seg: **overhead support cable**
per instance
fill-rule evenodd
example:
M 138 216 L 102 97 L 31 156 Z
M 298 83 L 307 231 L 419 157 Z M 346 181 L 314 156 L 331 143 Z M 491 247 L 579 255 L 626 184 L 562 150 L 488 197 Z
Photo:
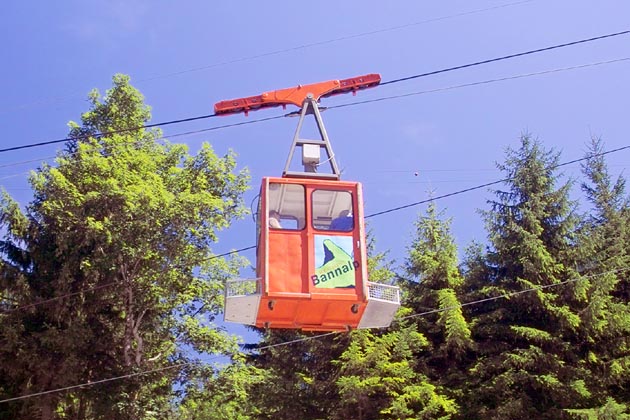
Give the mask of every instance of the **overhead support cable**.
M 334 105 L 325 108 L 327 109 L 334 109 L 385 101 L 426 94 L 435 93 L 464 88 L 478 86 L 500 82 L 549 74 L 557 73 L 585 68 L 630 61 L 630 57 L 626 57 L 616 59 L 596 62 L 573 66 L 547 70 L 497 78 L 474 82 L 426 90 L 407 93 L 365 100 L 351 102 L 346 104 Z
M 500 9 L 533 2 L 538 0 L 523 0 L 477 9 L 470 10 L 449 15 L 440 16 L 410 23 L 342 36 L 325 40 L 313 42 L 275 50 L 262 53 L 191 68 L 185 69 L 164 74 L 160 74 L 139 79 L 135 82 L 141 83 L 210 69 L 232 64 L 240 63 L 314 47 L 321 46 L 343 41 L 355 39 L 367 36 L 380 34 L 408 28 L 424 24 L 432 23 L 446 20 Z M 12 108 L 21 109 L 40 104 L 53 103 L 59 102 L 75 96 L 82 92 L 76 91 L 63 96 L 35 100 L 30 103 L 19 105 Z M 4 108 L 0 113 L 5 112 L 11 108 Z
M 405 77 L 391 80 L 380 83 L 381 87 L 383 85 L 393 84 L 415 79 L 481 65 L 523 56 L 566 47 L 624 35 L 630 34 L 630 30 L 627 30 L 618 32 L 546 47 L 490 59 L 470 63 Z M 114 134 L 118 134 L 142 129 L 159 127 L 195 121 L 212 118 L 218 116 L 217 113 L 167 121 L 129 128 L 82 136 L 64 138 L 27 144 L 0 149 L 0 153 L 20 150 L 54 144 L 85 139 L 91 137 L 101 137 Z M 206 129 L 208 131 L 271 120 L 284 117 L 278 116 L 232 124 L 219 126 Z M 590 66 L 611 63 L 628 59 L 620 59 L 607 62 L 595 63 L 583 66 Z M 528 75 L 514 76 L 513 78 L 523 77 L 527 77 Z M 506 77 L 505 79 L 498 79 L 493 81 L 506 80 L 511 79 Z M 491 81 L 477 83 L 479 84 L 490 83 Z M 357 102 L 356 104 L 363 103 L 369 102 Z M 373 99 L 371 102 L 378 101 Z M 580 68 L 579 65 L 574 68 Z M 554 71 L 563 71 L 560 69 Z
M 149 128 L 153 128 L 168 125 L 205 119 L 218 116 L 215 114 L 209 114 L 200 116 L 183 119 L 164 122 L 124 129 L 111 131 L 89 135 L 70 137 L 47 141 L 0 149 L 0 153 L 25 149 L 53 144 L 64 143 L 70 141 L 84 140 L 91 137 L 98 138 L 110 135 L 124 133 Z M 193 134 L 210 131 L 257 123 L 277 119 L 282 118 L 286 115 L 280 115 L 278 116 L 270 117 L 217 126 L 204 129 L 191 131 L 168 136 L 161 136 L 160 138 L 174 137 Z
M 162 75 L 141 79 L 137 82 L 143 82 L 206 70 L 226 65 L 239 63 L 300 50 L 359 38 L 384 33 L 395 31 L 421 25 L 480 13 L 519 5 L 532 2 L 537 0 L 524 0 L 478 9 L 427 19 L 406 24 L 383 28 L 370 31 L 352 34 L 329 39 L 266 52 L 250 56 L 220 62 L 174 72 Z
M 577 45 L 614 37 L 630 34 L 630 30 L 625 30 L 619 32 L 593 37 L 570 42 L 527 51 L 479 61 L 447 68 L 414 75 L 383 82 L 379 85 L 387 85 L 429 76 L 482 65 L 534 54 Z

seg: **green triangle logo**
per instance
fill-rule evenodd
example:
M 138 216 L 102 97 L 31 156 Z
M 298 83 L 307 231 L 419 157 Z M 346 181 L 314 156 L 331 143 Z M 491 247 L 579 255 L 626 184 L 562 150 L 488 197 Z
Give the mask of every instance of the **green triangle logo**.
M 314 285 L 319 288 L 355 288 L 355 272 L 359 267 L 359 262 L 353 261 L 352 256 L 348 253 L 331 239 L 325 239 L 322 244 L 324 253 L 324 260 L 322 265 L 316 268 L 315 273 L 311 278 Z

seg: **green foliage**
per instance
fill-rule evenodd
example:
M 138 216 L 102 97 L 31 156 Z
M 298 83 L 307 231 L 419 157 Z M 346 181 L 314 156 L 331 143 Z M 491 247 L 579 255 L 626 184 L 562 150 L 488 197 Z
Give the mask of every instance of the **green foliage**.
M 468 349 L 472 347 L 471 333 L 468 325 L 463 315 L 460 302 L 453 289 L 442 289 L 437 292 L 439 307 L 441 311 L 437 324 L 443 328 L 444 334 L 444 347 L 448 353 L 456 356 L 464 354 Z
M 29 418 L 83 420 L 118 418 L 151 420 L 274 419 L 621 419 L 630 418 L 630 306 L 630 204 L 622 177 L 612 180 L 603 157 L 602 140 L 592 139 L 583 169 L 586 180 L 581 186 L 590 207 L 580 215 L 569 197 L 571 182 L 560 183 L 559 155 L 525 134 L 499 167 L 508 179 L 484 212 L 489 244 L 470 243 L 460 266 L 449 219 L 444 219 L 433 202 L 419 218 L 404 264 L 397 274 L 386 253 L 378 253 L 371 235 L 368 244 L 370 281 L 401 284 L 404 304 L 390 328 L 320 336 L 288 330 L 261 331 L 261 341 L 246 354 L 213 321 L 222 307 L 223 280 L 237 272 L 243 260 L 214 258 L 211 248 L 221 230 L 245 213 L 241 200 L 248 174 L 236 171 L 235 155 L 217 156 L 208 144 L 191 156 L 184 145 L 158 143 L 159 131 L 139 128 L 150 120 L 150 110 L 125 76 L 115 76 L 114 86 L 102 99 L 96 90 L 90 94 L 90 110 L 69 127 L 76 138 L 57 158 L 55 165 L 44 166 L 30 176 L 35 198 L 24 211 L 5 191 L 0 198 L 0 291 L 0 360 L 11 361 L 0 364 L 0 399 L 155 369 L 153 373 L 0 405 L 0 419 Z M 230 357 L 226 365 L 209 365 L 189 356 L 197 352 Z
M 516 337 L 519 337 L 530 342 L 536 343 L 539 346 L 553 341 L 553 336 L 549 332 L 531 327 L 511 325 L 510 328 L 515 334 Z
M 460 299 L 464 280 L 457 261 L 457 249 L 450 231 L 450 220 L 442 218 L 434 203 L 430 203 L 425 214 L 417 220 L 415 236 L 409 248 L 408 256 L 405 262 L 405 279 L 402 284 L 406 303 L 415 313 L 424 315 L 413 318 L 420 332 L 427 338 L 429 345 L 427 349 L 415 355 L 417 362 L 414 368 L 421 376 L 430 379 L 431 386 L 437 386 L 451 402 L 462 397 L 456 385 L 464 380 L 474 346 L 469 325 L 464 315 Z M 434 412 L 426 418 L 433 418 L 438 416 Z M 433 412 L 427 408 L 427 413 Z M 450 414 L 455 413 L 445 410 Z
M 450 220 L 442 221 L 435 205 L 432 201 L 427 210 L 426 215 L 422 216 L 416 224 L 416 237 L 409 249 L 409 254 L 406 264 L 406 269 L 411 276 L 415 277 L 425 286 L 436 290 L 444 288 L 456 288 L 462 285 L 463 279 L 457 267 L 457 249 L 450 231 Z
M 589 391 L 570 386 L 583 378 L 584 369 L 576 365 L 569 340 L 581 326 L 581 320 L 570 303 L 572 282 L 560 287 L 551 287 L 574 277 L 572 251 L 576 221 L 573 211 L 575 204 L 568 199 L 570 184 L 566 183 L 556 189 L 558 153 L 544 150 L 538 141 L 522 136 L 519 149 L 508 149 L 505 163 L 497 165 L 507 176 L 507 191 L 495 191 L 497 199 L 490 202 L 491 210 L 483 212 L 487 224 L 491 246 L 485 254 L 478 250 L 469 257 L 467 282 L 471 291 L 470 300 L 513 294 L 509 299 L 489 300 L 470 309 L 474 317 L 473 330 L 478 352 L 468 387 L 470 394 L 465 403 L 467 415 L 474 417 L 509 418 L 557 418 L 562 414 L 558 409 L 571 407 Z
M 367 267 L 369 275 L 369 281 L 379 283 L 391 284 L 395 278 L 395 274 L 392 267 L 393 263 L 388 258 L 388 252 L 376 252 L 376 242 L 370 230 L 367 235 L 367 252 L 368 258 Z
M 260 409 L 253 405 L 251 394 L 255 386 L 262 385 L 268 381 L 265 371 L 244 363 L 244 359 L 240 358 L 220 369 L 216 373 L 206 368 L 199 367 L 195 375 L 200 380 L 189 382 L 185 389 L 185 396 L 177 408 L 177 415 L 171 418 L 177 420 L 246 420 L 258 418 L 261 413 Z
M 185 145 L 159 144 L 160 131 L 138 128 L 148 122 L 150 113 L 139 92 L 129 85 L 127 76 L 116 75 L 113 88 L 102 98 L 97 92 L 90 93 L 91 109 L 82 116 L 82 124 L 70 123 L 71 135 L 79 138 L 58 155 L 54 166 L 45 165 L 30 176 L 34 199 L 25 212 L 4 192 L 0 212 L 4 237 L 0 244 L 2 289 L 13 298 L 12 305 L 27 307 L 0 317 L 2 334 L 1 359 L 12 358 L 12 365 L 2 364 L 1 373 L 13 386 L 13 395 L 32 393 L 162 367 L 187 360 L 177 349 L 183 344 L 208 353 L 224 352 L 234 348 L 234 342 L 224 334 L 199 322 L 201 317 L 211 321 L 221 304 L 222 280 L 239 267 L 239 260 L 214 259 L 210 246 L 217 241 L 217 233 L 246 212 L 240 198 L 248 179 L 246 172 L 236 172 L 234 154 L 218 157 L 206 143 L 195 155 L 189 155 Z M 45 418 L 154 418 L 167 407 L 177 373 L 176 368 L 157 375 L 145 375 L 102 385 L 99 389 L 85 388 L 25 401 L 19 405 L 23 414 L 35 412 Z M 28 307 L 32 303 L 49 299 L 50 303 Z
M 591 382 L 599 401 L 612 397 L 628 403 L 627 390 L 630 384 L 627 373 L 630 354 L 627 339 L 630 329 L 630 321 L 628 267 L 630 263 L 630 225 L 629 200 L 625 193 L 625 181 L 621 176 L 613 183 L 602 154 L 603 146 L 601 139 L 592 138 L 582 169 L 588 181 L 582 182 L 582 189 L 592 207 L 582 218 L 576 249 L 577 260 L 583 268 L 580 294 L 575 305 L 578 307 L 583 327 L 580 332 L 579 351 L 585 366 L 589 369 Z
M 438 314 L 421 317 L 418 321 L 422 332 L 428 336 L 436 349 L 446 357 L 461 358 L 472 345 L 470 330 L 464 317 L 457 293 L 463 283 L 463 277 L 457 265 L 457 249 L 450 231 L 450 220 L 441 220 L 434 203 L 430 203 L 426 213 L 416 224 L 416 236 L 410 247 L 405 269 L 408 277 L 402 285 L 405 291 L 407 304 L 418 312 L 435 309 L 439 310 Z
M 260 412 L 258 418 L 263 419 L 290 418 L 313 419 L 331 418 L 331 413 L 340 401 L 335 382 L 339 369 L 330 362 L 340 356 L 348 344 L 347 334 L 339 334 L 311 339 L 314 333 L 301 333 L 289 330 L 266 330 L 260 345 L 268 348 L 252 354 L 251 361 L 254 366 L 264 369 L 267 381 L 255 385 L 250 395 L 253 404 Z M 288 341 L 293 344 L 285 345 Z
M 422 344 L 426 342 L 413 326 L 402 326 L 396 330 L 377 336 L 368 331 L 357 331 L 352 334 L 352 342 L 336 363 L 341 366 L 339 378 L 337 384 L 342 402 L 339 407 L 337 417 L 354 418 L 363 420 L 381 418 L 389 419 L 408 418 L 448 418 L 458 410 L 454 401 L 441 394 L 426 378 L 416 372 L 413 354 L 418 352 Z
M 627 404 L 622 404 L 618 403 L 612 398 L 608 398 L 605 405 L 596 408 L 584 409 L 569 409 L 565 411 L 570 414 L 572 419 L 581 420 L 626 420 L 630 419 L 630 410 Z

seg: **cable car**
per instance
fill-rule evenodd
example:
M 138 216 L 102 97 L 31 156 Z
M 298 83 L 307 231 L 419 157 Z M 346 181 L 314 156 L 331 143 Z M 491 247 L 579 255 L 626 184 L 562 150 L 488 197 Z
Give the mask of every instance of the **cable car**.
M 264 328 L 286 328 L 310 331 L 338 331 L 389 326 L 400 304 L 399 289 L 395 286 L 369 282 L 368 277 L 362 189 L 360 182 L 342 181 L 332 148 L 322 120 L 318 102 L 320 98 L 377 86 L 381 75 L 372 74 L 343 80 L 336 80 L 264 93 L 258 96 L 219 102 L 214 106 L 217 115 L 243 112 L 268 107 L 292 104 L 301 107 L 298 124 L 288 158 L 281 177 L 263 177 L 257 216 L 257 250 L 256 279 L 230 279 L 226 285 L 224 320 Z M 303 139 L 300 135 L 304 120 L 309 115 L 313 115 L 321 139 Z M 301 150 L 303 171 L 290 170 L 296 150 Z

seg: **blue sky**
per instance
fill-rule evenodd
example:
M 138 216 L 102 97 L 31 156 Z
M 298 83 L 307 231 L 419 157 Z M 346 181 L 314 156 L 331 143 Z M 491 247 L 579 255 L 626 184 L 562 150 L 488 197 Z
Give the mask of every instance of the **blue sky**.
M 3 132 L 1 148 L 66 137 L 68 120 L 78 120 L 87 107 L 86 94 L 91 88 L 108 89 L 113 73 L 128 73 L 153 109 L 153 123 L 211 113 L 215 102 L 297 85 L 379 72 L 385 81 L 490 58 L 630 29 L 630 2 L 619 0 L 593 2 L 581 0 L 480 1 L 314 2 L 102 1 L 71 0 L 63 2 L 9 2 L 3 6 L 0 122 Z M 516 146 L 520 134 L 528 132 L 562 153 L 561 162 L 582 157 L 590 135 L 601 136 L 609 149 L 630 144 L 630 60 L 610 64 L 443 91 L 327 111 L 323 116 L 344 179 L 363 181 L 367 214 L 428 198 L 428 190 L 439 195 L 502 178 L 494 163 L 503 159 L 505 147 Z M 458 86 L 471 83 L 630 57 L 630 35 L 372 89 L 354 97 L 347 95 L 324 99 L 323 106 Z M 172 139 L 197 149 L 202 141 L 209 141 L 221 155 L 231 148 L 239 154 L 238 163 L 251 169 L 252 188 L 245 198 L 248 203 L 257 193 L 262 175 L 281 175 L 297 120 L 284 119 Z M 438 201 L 453 220 L 453 232 L 461 249 L 473 239 L 485 241 L 484 225 L 477 211 L 484 208 L 491 195 L 486 189 Z M 370 223 L 380 248 L 401 264 L 418 214 L 425 207 L 417 207 L 373 218 Z M 38 162 L 54 155 L 59 146 L 50 146 L 0 154 L 0 184 L 24 204 L 30 198 L 25 174 Z M 222 234 L 214 250 L 218 253 L 255 244 L 255 229 L 249 217 Z M 281 108 L 166 127 L 165 135 L 282 114 Z M 630 151 L 610 155 L 609 162 L 614 173 L 620 173 L 626 168 Z M 565 174 L 579 176 L 579 165 L 565 167 Z M 252 252 L 243 254 L 254 261 Z

